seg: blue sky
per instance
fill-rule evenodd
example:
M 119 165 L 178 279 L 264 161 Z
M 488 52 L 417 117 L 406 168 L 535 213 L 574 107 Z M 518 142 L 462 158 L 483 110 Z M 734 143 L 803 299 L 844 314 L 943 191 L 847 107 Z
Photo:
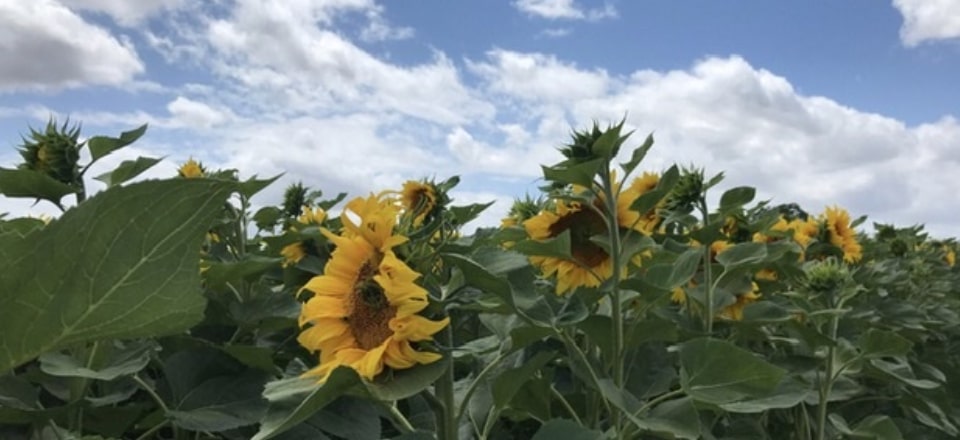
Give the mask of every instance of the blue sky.
M 237 167 L 244 176 L 285 173 L 284 184 L 298 180 L 329 193 L 344 191 L 357 195 L 399 185 L 404 179 L 459 174 L 463 183 L 455 195 L 460 202 L 499 201 L 480 222 L 491 225 L 507 210 L 511 197 L 536 190 L 539 165 L 559 160 L 555 147 L 566 140 L 571 128 L 626 118 L 641 136 L 654 131 L 657 141 L 646 168 L 657 171 L 674 163 L 699 165 L 728 175 L 726 186 L 751 185 L 776 202 L 799 202 L 812 212 L 837 203 L 872 220 L 907 225 L 925 222 L 936 235 L 960 236 L 960 192 L 952 176 L 960 174 L 960 27 L 960 2 L 950 0 L 746 1 L 652 1 L 516 0 L 512 1 L 234 0 L 195 2 L 184 0 L 0 0 L 0 159 L 0 166 L 14 166 L 19 135 L 53 115 L 83 122 L 85 135 L 112 134 L 150 122 L 146 138 L 102 164 L 101 170 L 138 155 L 164 156 L 166 160 L 146 177 L 173 175 L 178 164 L 192 155 L 211 167 Z M 26 213 L 49 212 L 49 207 L 0 198 L 0 211 Z M 283 183 L 264 193 L 264 203 L 278 202 Z

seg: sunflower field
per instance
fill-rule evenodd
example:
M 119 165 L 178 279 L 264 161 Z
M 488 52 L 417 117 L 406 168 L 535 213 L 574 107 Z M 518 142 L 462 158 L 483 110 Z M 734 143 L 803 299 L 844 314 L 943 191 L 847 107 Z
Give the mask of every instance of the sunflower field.
M 960 437 L 960 268 L 955 267 L 957 241 L 931 238 L 918 226 L 871 225 L 834 205 L 814 213 L 801 206 L 757 201 L 753 187 L 715 189 L 723 178 L 695 167 L 643 168 L 653 137 L 637 142 L 618 124 L 575 131 L 543 171 L 541 193 L 516 200 L 500 227 L 461 230 L 490 204 L 459 205 L 449 195 L 460 179 L 410 181 L 374 194 L 328 196 L 307 182 L 290 185 L 276 205 L 253 204 L 252 197 L 279 178 L 242 177 L 239 170 L 212 170 L 191 159 L 168 179 L 129 182 L 161 160 L 143 156 L 94 177 L 107 187 L 91 196 L 87 172 L 94 163 L 145 135 L 146 126 L 118 135 L 83 138 L 77 125 L 51 123 L 29 131 L 18 148 L 23 161 L 0 168 L 0 194 L 54 204 L 63 212 L 56 219 L 0 216 L 0 439 L 405 439 L 795 439 L 950 439 Z

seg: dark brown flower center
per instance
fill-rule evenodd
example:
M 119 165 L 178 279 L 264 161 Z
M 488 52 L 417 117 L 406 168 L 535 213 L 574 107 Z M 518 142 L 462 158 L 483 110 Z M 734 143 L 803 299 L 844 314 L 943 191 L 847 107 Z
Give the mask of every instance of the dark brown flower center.
M 550 236 L 555 237 L 566 231 L 570 230 L 571 244 L 571 253 L 575 260 L 587 267 L 596 267 L 605 261 L 609 256 L 601 247 L 591 241 L 591 237 L 602 234 L 606 234 L 607 228 L 602 218 L 596 213 L 586 208 L 563 216 L 549 227 Z
M 389 326 L 389 322 L 396 314 L 396 307 L 390 305 L 382 288 L 373 278 L 377 271 L 377 264 L 371 259 L 365 263 L 359 272 L 352 294 L 348 300 L 348 310 L 349 314 L 346 320 L 349 328 L 359 347 L 364 350 L 370 350 L 380 345 L 393 333 Z

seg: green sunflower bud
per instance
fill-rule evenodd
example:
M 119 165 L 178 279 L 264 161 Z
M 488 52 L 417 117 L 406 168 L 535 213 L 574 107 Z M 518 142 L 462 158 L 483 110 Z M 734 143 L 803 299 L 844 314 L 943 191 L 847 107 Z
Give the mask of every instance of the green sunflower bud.
M 705 181 L 703 169 L 691 168 L 683 168 L 678 182 L 671 192 L 666 201 L 666 208 L 671 211 L 690 213 L 701 200 L 705 189 Z
M 817 262 L 808 267 L 806 275 L 807 276 L 805 284 L 808 289 L 813 293 L 837 292 L 842 288 L 848 285 L 852 282 L 852 278 L 848 268 L 835 259 L 830 258 L 825 260 Z
M 283 205 L 283 213 L 288 217 L 294 218 L 300 215 L 302 207 L 307 203 L 307 188 L 304 187 L 300 181 L 291 185 L 285 190 Z
M 68 185 L 78 188 L 82 186 L 79 163 L 79 151 L 82 145 L 79 141 L 80 127 L 76 125 L 70 126 L 68 121 L 58 127 L 56 121 L 51 118 L 44 130 L 40 131 L 30 128 L 29 136 L 23 138 L 23 143 L 18 150 L 25 161 L 18 168 L 37 171 Z

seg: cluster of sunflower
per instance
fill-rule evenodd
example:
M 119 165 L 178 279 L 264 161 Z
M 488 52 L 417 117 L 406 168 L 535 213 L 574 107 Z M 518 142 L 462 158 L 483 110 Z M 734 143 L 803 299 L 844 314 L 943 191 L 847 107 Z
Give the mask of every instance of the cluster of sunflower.
M 423 350 L 424 343 L 449 324 L 449 318 L 432 320 L 420 315 L 429 304 L 428 291 L 417 282 L 423 276 L 409 264 L 421 243 L 412 243 L 409 237 L 427 224 L 437 215 L 445 197 L 432 182 L 410 182 L 405 183 L 402 191 L 391 191 L 356 198 L 348 202 L 340 216 L 342 228 L 339 234 L 322 227 L 321 232 L 335 247 L 321 274 L 310 279 L 301 290 L 307 297 L 298 320 L 302 329 L 298 342 L 311 352 L 319 352 L 319 365 L 304 374 L 323 382 L 335 368 L 345 366 L 353 369 L 366 380 L 372 380 L 387 368 L 396 370 L 434 362 L 442 358 L 437 352 Z M 413 267 L 424 266 L 418 260 Z M 285 249 L 286 254 L 296 253 Z M 316 215 L 312 212 L 303 215 Z

